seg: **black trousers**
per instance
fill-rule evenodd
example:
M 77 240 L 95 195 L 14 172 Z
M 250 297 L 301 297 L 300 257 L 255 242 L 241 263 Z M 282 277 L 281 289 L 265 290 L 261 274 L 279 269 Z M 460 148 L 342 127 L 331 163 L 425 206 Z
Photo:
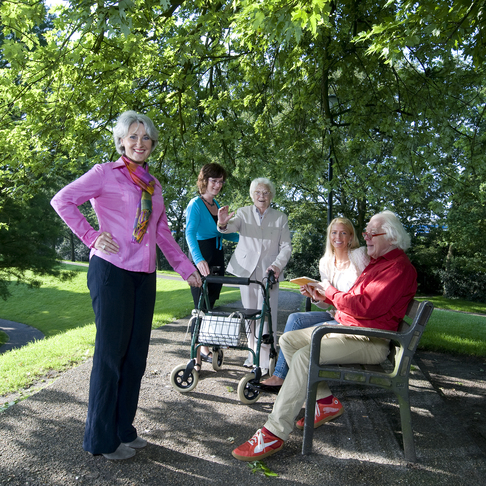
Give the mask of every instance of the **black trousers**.
M 95 349 L 90 382 L 88 411 L 83 446 L 85 450 L 93 454 L 110 453 L 115 451 L 121 442 L 132 442 L 138 435 L 133 423 L 137 409 L 141 380 L 145 371 L 156 295 L 156 273 L 131 272 L 121 269 L 94 255 L 90 262 L 88 274 L 88 285 L 95 315 L 96 331 Z
M 219 267 L 219 270 L 214 273 L 223 276 L 225 271 L 224 260 L 224 253 L 223 249 L 219 250 L 216 245 L 216 238 L 212 238 L 205 240 L 198 240 L 199 247 L 202 254 L 209 266 L 210 270 L 214 267 Z M 208 284 L 208 295 L 211 309 L 219 297 L 222 286 L 222 284 L 212 284 Z M 194 307 L 197 308 L 202 290 L 198 287 L 191 287 L 191 291 L 194 303 Z M 203 308 L 202 310 L 208 310 Z

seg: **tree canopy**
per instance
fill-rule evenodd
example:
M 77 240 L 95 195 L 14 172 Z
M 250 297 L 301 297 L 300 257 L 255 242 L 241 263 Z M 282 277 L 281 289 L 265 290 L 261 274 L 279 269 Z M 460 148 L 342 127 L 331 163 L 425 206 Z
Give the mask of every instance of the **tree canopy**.
M 151 169 L 163 185 L 173 227 L 182 232 L 183 210 L 194 191 L 194 181 L 201 164 L 213 161 L 223 164 L 232 175 L 222 200 L 236 206 L 247 202 L 250 179 L 266 175 L 278 184 L 277 205 L 288 213 L 294 232 L 294 261 L 304 260 L 310 247 L 320 254 L 325 230 L 328 193 L 333 190 L 335 214 L 349 216 L 360 232 L 370 215 L 387 207 L 397 213 L 414 234 L 418 227 L 443 227 L 437 246 L 441 253 L 451 246 L 484 264 L 484 249 L 464 245 L 460 209 L 472 206 L 469 223 L 480 229 L 484 203 L 483 190 L 472 189 L 477 182 L 486 180 L 484 112 L 485 1 L 447 0 L 396 1 L 390 0 L 291 0 L 175 1 L 166 0 L 68 1 L 48 12 L 43 1 L 1 1 L 0 116 L 4 150 L 0 167 L 1 189 L 0 212 L 5 212 L 7 196 L 28 201 L 42 192 L 46 197 L 94 164 L 116 158 L 111 131 L 115 120 L 123 110 L 132 109 L 149 115 L 161 130 L 159 149 L 153 154 Z M 14 224 L 2 218 L 4 232 Z M 332 161 L 333 177 L 329 180 L 329 157 Z

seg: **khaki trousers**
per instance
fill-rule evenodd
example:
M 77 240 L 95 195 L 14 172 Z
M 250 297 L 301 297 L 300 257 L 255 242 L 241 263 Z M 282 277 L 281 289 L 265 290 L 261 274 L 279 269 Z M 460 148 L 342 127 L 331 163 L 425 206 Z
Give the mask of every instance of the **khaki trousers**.
M 285 333 L 279 338 L 280 349 L 289 365 L 289 371 L 275 402 L 272 413 L 268 417 L 265 427 L 275 435 L 285 441 L 289 436 L 294 427 L 294 422 L 302 407 L 306 398 L 311 336 L 315 327 Z M 339 334 L 326 334 L 321 342 L 320 364 L 378 364 L 385 360 L 389 352 L 389 342 L 383 339 Z M 331 392 L 326 382 L 319 382 L 316 399 L 324 398 L 330 396 Z

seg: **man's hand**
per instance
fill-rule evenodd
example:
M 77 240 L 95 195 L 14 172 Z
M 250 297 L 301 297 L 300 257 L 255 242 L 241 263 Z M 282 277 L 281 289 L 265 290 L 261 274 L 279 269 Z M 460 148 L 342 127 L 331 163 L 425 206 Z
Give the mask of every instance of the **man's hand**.
M 320 286 L 324 293 L 326 293 L 325 292 L 330 285 L 331 287 L 331 283 L 327 278 L 320 283 Z
M 304 286 L 300 286 L 300 293 L 306 297 L 312 298 L 312 296 L 309 290 L 309 286 L 307 285 L 302 285 Z
M 320 294 L 321 298 L 318 300 L 324 300 L 326 297 L 325 293 L 328 287 L 332 285 L 328 279 L 325 279 L 317 285 L 315 287 L 316 292 L 319 294 Z
M 310 283 L 300 287 L 300 290 L 301 294 L 305 296 L 310 298 L 315 301 L 322 300 L 324 300 L 317 290 L 319 288 L 319 284 L 317 283 Z

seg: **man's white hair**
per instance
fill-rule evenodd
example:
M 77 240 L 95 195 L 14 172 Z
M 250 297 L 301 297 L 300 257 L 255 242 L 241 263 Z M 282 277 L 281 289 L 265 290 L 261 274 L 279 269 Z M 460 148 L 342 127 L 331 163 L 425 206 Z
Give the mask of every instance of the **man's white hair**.
M 405 251 L 411 246 L 411 239 L 398 218 L 393 212 L 386 210 L 385 211 L 378 213 L 371 218 L 373 220 L 380 220 L 382 229 L 386 234 L 387 239 L 399 248 Z

